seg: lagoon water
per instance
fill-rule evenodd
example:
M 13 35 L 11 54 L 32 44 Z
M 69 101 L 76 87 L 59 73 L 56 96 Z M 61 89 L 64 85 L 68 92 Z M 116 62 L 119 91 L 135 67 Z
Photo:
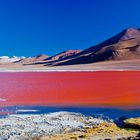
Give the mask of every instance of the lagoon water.
M 59 107 L 55 106 L 51 107 L 45 106 L 12 106 L 8 107 L 0 107 L 0 110 L 6 113 L 4 114 L 1 113 L 1 117 L 8 115 L 7 114 L 39 114 L 43 114 L 62 111 L 74 112 L 81 113 L 85 115 L 88 115 L 98 117 L 102 117 L 106 119 L 108 118 L 112 119 L 116 119 L 122 117 L 128 118 L 133 117 L 139 117 L 140 115 L 140 109 L 126 109 L 118 108 L 100 107 L 80 107 L 82 106 L 76 107 Z
M 140 116 L 140 71 L 99 71 L 97 72 L 22 72 L 0 73 L 0 108 L 1 114 L 7 113 L 28 114 L 28 113 L 39 114 L 60 111 L 65 111 L 78 112 L 89 115 L 97 114 L 102 114 L 111 118 L 115 118 L 123 116 L 131 117 L 135 117 Z

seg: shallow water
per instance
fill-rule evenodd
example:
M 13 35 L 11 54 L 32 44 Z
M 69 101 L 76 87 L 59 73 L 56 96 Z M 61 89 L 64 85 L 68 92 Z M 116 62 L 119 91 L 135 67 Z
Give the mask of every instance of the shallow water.
M 11 113 L 24 114 L 39 114 L 60 111 L 65 111 L 78 112 L 89 115 L 98 114 L 102 114 L 111 118 L 115 118 L 123 116 L 132 117 L 140 117 L 140 71 L 103 71 L 101 72 L 23 72 L 17 73 L 19 72 L 10 73 L 6 72 L 4 73 L 0 73 L 0 112 L 1 116 Z
M 56 105 L 63 106 L 68 105 L 72 106 L 79 105 L 105 106 L 111 107 L 114 106 L 127 107 L 134 106 L 139 109 L 140 101 L 140 71 L 103 71 L 101 72 L 23 72 L 17 73 L 19 72 L 11 73 L 6 72 L 4 73 L 0 73 L 0 106 L 21 105 L 44 105 L 48 106 L 49 105 L 53 106 Z
M 0 107 L 0 110 L 4 112 L 0 115 L 1 117 L 6 115 L 9 114 L 45 114 L 55 112 L 63 111 L 74 112 L 81 113 L 85 115 L 89 115 L 94 116 L 92 115 L 99 117 L 107 117 L 112 119 L 116 119 L 122 117 L 130 118 L 131 117 L 140 117 L 140 109 L 127 109 L 113 108 L 109 108 L 103 107 L 105 108 L 99 107 L 56 107 L 40 106 L 12 106 L 8 107 Z

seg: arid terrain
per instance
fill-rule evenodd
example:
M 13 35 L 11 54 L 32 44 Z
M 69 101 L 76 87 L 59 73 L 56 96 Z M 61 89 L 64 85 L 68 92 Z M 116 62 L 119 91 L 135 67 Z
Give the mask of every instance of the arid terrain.
M 88 48 L 84 50 L 66 50 L 57 54 L 50 56 L 43 54 L 38 55 L 29 57 L 25 57 L 21 56 L 22 57 L 12 56 L 14 57 L 2 56 L 0 58 L 0 71 L 38 71 L 59 70 L 90 70 L 94 71 L 99 70 L 140 70 L 140 29 L 136 28 L 129 28 L 124 30 L 116 35 L 98 44 Z
M 2 72 L 6 72 L 6 71 L 10 72 L 14 71 L 18 72 L 23 71 L 54 71 L 103 71 L 110 70 L 108 71 L 117 70 L 140 70 L 140 60 L 138 59 L 134 60 L 130 60 L 112 61 L 107 61 L 95 63 L 85 64 L 72 65 L 60 66 L 45 66 L 41 64 L 35 65 L 29 65 L 13 64 L 0 64 L 0 71 Z

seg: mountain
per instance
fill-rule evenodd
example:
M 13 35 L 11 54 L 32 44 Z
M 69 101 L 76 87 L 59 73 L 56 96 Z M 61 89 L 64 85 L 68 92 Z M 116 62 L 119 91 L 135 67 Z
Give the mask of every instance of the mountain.
M 55 55 L 50 57 L 47 55 L 43 54 L 31 57 L 15 57 L 11 58 L 7 56 L 1 56 L 0 59 L 0 63 L 4 64 L 11 63 L 25 65 L 33 65 L 38 64 L 49 65 L 53 65 L 58 63 L 63 62 L 66 60 L 69 60 L 74 56 L 81 52 L 81 50 L 67 50 L 65 51 L 64 51 Z
M 19 57 L 13 56 L 15 57 L 1 56 L 0 59 L 0 64 L 7 64 L 11 63 L 25 65 L 35 65 L 40 64 L 46 66 L 52 66 L 67 65 L 82 64 L 93 63 L 103 61 L 112 61 L 112 62 L 116 60 L 127 60 L 140 59 L 140 29 L 136 28 L 130 28 L 126 29 L 114 36 L 108 39 L 101 43 L 84 50 L 67 50 L 50 57 L 44 54 L 39 55 L 31 57 L 26 57 L 28 58 L 23 57 Z
M 48 58 L 48 59 L 45 60 L 53 61 L 65 59 L 70 58 L 70 57 L 75 55 L 81 52 L 81 50 L 68 50 L 64 51 L 53 56 Z
M 15 62 L 17 64 L 24 64 L 22 65 L 29 64 L 33 64 L 44 60 L 48 58 L 50 56 L 43 54 L 39 54 L 41 55 L 33 56 L 34 57 L 29 57 L 21 59 L 20 60 Z
M 66 65 L 79 64 L 92 63 L 101 61 L 114 60 L 124 60 L 135 59 L 139 59 L 140 57 L 140 29 L 136 28 L 129 28 L 127 29 L 126 29 L 109 39 L 97 45 L 91 47 L 83 51 L 82 51 L 77 55 L 71 59 L 61 63 L 55 64 L 58 65 Z
M 21 61 L 19 60 L 26 58 L 24 57 L 19 57 L 15 56 L 11 57 L 7 56 L 0 56 L 0 64 L 9 64 L 17 61 Z
M 45 61 L 43 61 L 35 64 L 39 64 L 52 65 L 57 65 L 59 63 L 66 62 L 64 61 L 70 60 L 82 51 L 80 50 L 68 50 L 64 51 L 53 56 L 47 58 L 43 60 Z

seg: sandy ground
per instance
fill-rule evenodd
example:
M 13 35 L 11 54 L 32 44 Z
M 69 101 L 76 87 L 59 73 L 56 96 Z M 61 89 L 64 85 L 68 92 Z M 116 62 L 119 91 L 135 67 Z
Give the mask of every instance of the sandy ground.
M 140 60 L 125 60 L 121 61 L 107 61 L 95 63 L 89 64 L 72 65 L 64 66 L 51 66 L 35 65 L 23 65 L 25 66 L 18 64 L 0 64 L 0 72 L 12 72 L 32 71 L 63 71 L 97 71 L 120 70 L 140 70 Z

